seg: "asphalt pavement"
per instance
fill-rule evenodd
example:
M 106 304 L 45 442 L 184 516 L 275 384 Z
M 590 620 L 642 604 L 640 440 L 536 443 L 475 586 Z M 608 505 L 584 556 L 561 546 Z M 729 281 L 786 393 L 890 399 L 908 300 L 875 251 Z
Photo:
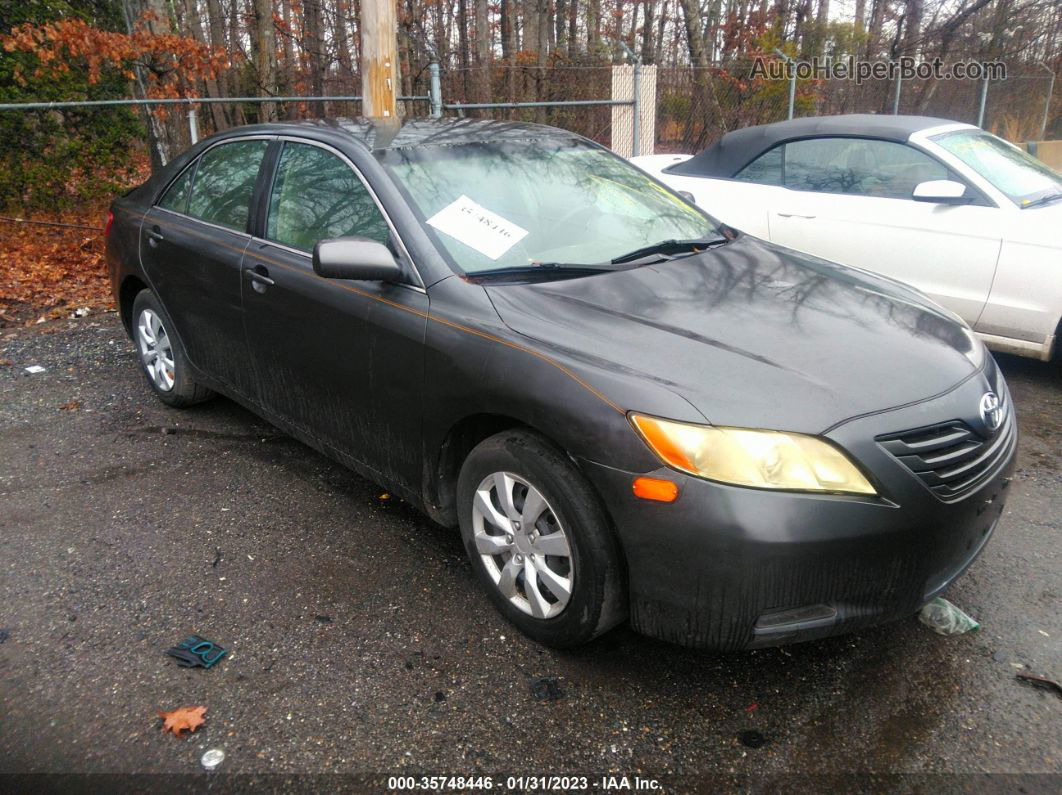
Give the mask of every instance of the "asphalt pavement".
M 0 332 L 0 557 L 0 772 L 193 773 L 207 748 L 226 752 L 216 773 L 408 775 L 638 774 L 684 789 L 692 780 L 815 773 L 916 774 L 1025 773 L 1025 789 L 1062 787 L 1062 697 L 1017 681 L 1019 671 L 1062 679 L 1062 366 L 998 356 L 1017 404 L 1021 436 L 1017 475 L 1002 522 L 982 556 L 946 596 L 981 622 L 980 633 L 940 637 L 913 618 L 847 636 L 788 647 L 723 655 L 694 651 L 647 639 L 622 627 L 577 652 L 538 647 L 505 622 L 480 594 L 458 536 L 223 398 L 189 410 L 171 410 L 153 399 L 114 313 Z M 211 670 L 179 668 L 164 652 L 192 632 L 216 642 L 231 652 Z M 185 740 L 164 734 L 156 712 L 186 705 L 206 705 L 206 723 Z M 965 788 L 981 779 L 939 776 L 933 785 Z

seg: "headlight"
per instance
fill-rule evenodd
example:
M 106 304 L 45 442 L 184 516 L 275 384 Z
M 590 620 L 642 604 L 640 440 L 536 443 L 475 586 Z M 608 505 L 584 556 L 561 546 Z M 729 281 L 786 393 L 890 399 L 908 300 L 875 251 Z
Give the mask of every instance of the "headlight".
M 842 451 L 820 438 L 794 433 L 686 424 L 631 413 L 631 422 L 653 451 L 669 466 L 699 477 L 731 484 L 758 488 L 876 495 L 876 490 Z

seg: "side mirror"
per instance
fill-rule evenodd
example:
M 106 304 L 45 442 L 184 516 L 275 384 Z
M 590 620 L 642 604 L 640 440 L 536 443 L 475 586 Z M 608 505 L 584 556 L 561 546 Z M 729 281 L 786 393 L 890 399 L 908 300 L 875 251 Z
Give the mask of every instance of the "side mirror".
M 315 245 L 312 256 L 312 265 L 315 273 L 323 278 L 373 281 L 394 281 L 400 278 L 402 271 L 388 247 L 378 242 L 364 237 L 352 236 L 320 241 Z
M 966 186 L 962 183 L 951 180 L 931 180 L 917 184 L 912 193 L 912 197 L 914 201 L 955 205 L 968 203 L 973 200 L 967 193 Z

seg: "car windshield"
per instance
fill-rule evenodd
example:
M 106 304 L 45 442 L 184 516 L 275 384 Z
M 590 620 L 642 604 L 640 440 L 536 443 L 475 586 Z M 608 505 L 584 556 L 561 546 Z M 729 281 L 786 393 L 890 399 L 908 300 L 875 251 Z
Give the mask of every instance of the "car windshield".
M 1030 205 L 1053 195 L 1062 195 L 1062 177 L 1038 160 L 995 136 L 980 130 L 963 130 L 934 136 L 932 140 L 944 149 L 954 155 L 1020 206 Z
M 642 248 L 667 241 L 688 241 L 720 237 L 718 229 L 709 217 L 620 158 L 582 141 L 529 140 L 518 142 L 465 144 L 457 146 L 423 146 L 386 150 L 378 155 L 407 193 L 425 223 L 460 270 L 469 274 L 524 270 L 544 265 L 598 265 Z

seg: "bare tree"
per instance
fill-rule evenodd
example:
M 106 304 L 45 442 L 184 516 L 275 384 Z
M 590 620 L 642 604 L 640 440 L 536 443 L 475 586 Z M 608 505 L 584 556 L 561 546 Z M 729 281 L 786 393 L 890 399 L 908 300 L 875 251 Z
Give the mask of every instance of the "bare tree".
M 491 94 L 492 40 L 488 9 L 488 0 L 475 0 L 475 38 L 477 81 L 476 99 L 480 102 L 489 102 Z
M 303 0 L 303 38 L 302 45 L 309 78 L 309 93 L 314 96 L 324 96 L 324 78 L 327 56 L 324 48 L 323 25 L 320 0 Z M 324 115 L 324 103 L 315 102 L 311 104 L 313 113 L 319 117 Z
M 272 0 L 254 0 L 253 12 L 255 66 L 258 85 L 258 95 L 264 97 L 277 96 L 277 71 L 272 4 Z M 272 121 L 277 119 L 276 104 L 272 102 L 262 102 L 260 106 L 260 118 L 264 121 Z
M 601 17 L 602 7 L 601 0 L 587 0 L 586 16 L 587 34 L 587 52 L 591 57 L 600 55 L 601 45 Z

